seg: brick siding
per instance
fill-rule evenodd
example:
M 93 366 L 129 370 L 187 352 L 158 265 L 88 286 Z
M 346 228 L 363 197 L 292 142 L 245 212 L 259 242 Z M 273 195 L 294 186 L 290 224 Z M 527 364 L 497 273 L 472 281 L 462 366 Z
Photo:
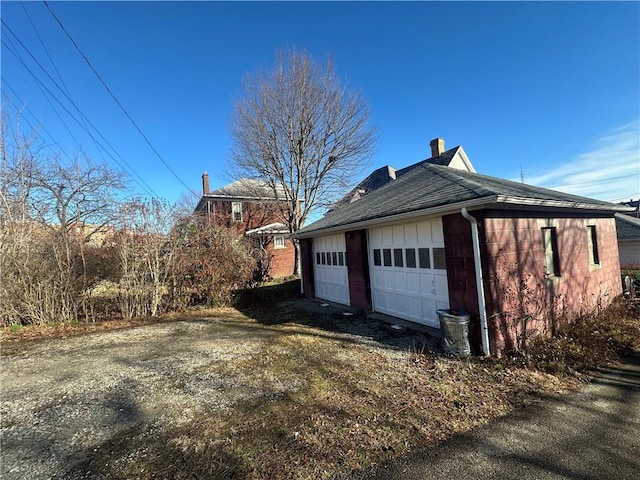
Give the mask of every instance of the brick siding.
M 501 212 L 485 212 L 485 217 L 481 224 L 481 243 L 487 305 L 487 313 L 490 318 L 492 352 L 502 352 L 517 348 L 519 340 L 534 333 L 551 334 L 563 323 L 574 319 L 599 307 L 606 307 L 611 301 L 622 293 L 614 218 L 589 218 L 581 217 L 559 218 L 540 215 L 535 217 L 516 214 L 508 218 Z M 545 277 L 542 228 L 546 226 L 555 227 L 557 234 L 557 245 L 560 273 L 558 277 Z M 599 265 L 590 265 L 587 238 L 587 225 L 596 225 Z M 523 319 L 529 315 L 533 317 L 527 323 L 525 332 Z
M 366 312 L 371 312 L 371 295 L 370 280 L 367 250 L 367 235 L 366 230 L 358 230 L 345 233 L 346 243 L 346 255 L 347 263 L 350 300 L 351 305 Z

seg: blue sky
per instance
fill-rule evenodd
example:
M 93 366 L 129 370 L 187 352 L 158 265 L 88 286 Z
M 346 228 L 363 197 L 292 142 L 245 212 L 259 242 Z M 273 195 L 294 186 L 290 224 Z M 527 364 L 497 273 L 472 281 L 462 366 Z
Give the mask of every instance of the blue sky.
M 212 189 L 229 182 L 223 174 L 229 145 L 228 122 L 244 76 L 273 64 L 275 51 L 291 47 L 307 51 L 321 61 L 331 53 L 339 74 L 349 87 L 362 91 L 372 111 L 371 119 L 379 134 L 378 151 L 370 160 L 371 169 L 387 164 L 400 168 L 429 157 L 429 140 L 444 137 L 447 148 L 462 144 L 478 172 L 519 181 L 522 172 L 525 182 L 610 201 L 621 201 L 640 197 L 640 2 L 543 2 L 275 3 L 219 2 L 49 2 L 49 6 L 162 157 L 190 189 L 200 193 L 202 171 L 210 172 Z M 111 154 L 134 169 L 133 191 L 150 190 L 172 202 L 188 189 L 165 167 L 102 86 L 42 2 L 2 2 L 2 107 L 6 112 L 21 108 L 21 128 L 36 126 L 53 150 L 63 151 L 63 158 L 74 157 L 81 151 L 94 161 L 117 165 L 39 85 L 10 51 L 16 52 L 37 77 L 78 118 L 78 113 L 31 57 L 27 51 L 64 87 L 82 112 L 115 149 Z

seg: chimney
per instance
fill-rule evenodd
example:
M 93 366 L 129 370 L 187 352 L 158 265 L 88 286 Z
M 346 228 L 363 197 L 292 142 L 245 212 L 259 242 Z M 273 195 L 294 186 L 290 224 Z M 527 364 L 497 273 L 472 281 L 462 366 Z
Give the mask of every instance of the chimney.
M 444 151 L 444 139 L 440 138 L 435 138 L 430 142 L 431 152 L 431 156 L 432 158 L 440 156 Z
M 204 172 L 202 175 L 203 195 L 208 195 L 210 192 L 209 181 L 209 177 L 207 172 Z

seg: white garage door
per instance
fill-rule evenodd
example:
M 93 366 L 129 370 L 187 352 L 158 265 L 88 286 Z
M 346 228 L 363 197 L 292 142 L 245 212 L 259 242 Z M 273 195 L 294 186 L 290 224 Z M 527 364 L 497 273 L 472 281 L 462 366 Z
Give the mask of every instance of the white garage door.
M 373 229 L 369 230 L 369 251 L 373 308 L 376 311 L 433 327 L 440 328 L 436 310 L 449 308 L 449 301 L 445 259 L 443 230 L 441 219 Z
M 346 261 L 346 255 L 345 238 L 344 234 L 340 234 L 314 238 L 313 242 L 314 254 L 315 293 L 316 297 L 347 305 L 349 305 L 350 301 Z

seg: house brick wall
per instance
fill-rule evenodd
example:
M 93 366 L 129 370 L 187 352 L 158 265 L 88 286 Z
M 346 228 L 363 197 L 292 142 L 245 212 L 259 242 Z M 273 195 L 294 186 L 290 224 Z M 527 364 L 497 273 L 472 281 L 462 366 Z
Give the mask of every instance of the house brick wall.
M 310 298 L 315 298 L 315 290 L 313 249 L 313 240 L 310 238 L 300 240 L 300 254 L 302 277 L 303 296 Z
M 346 246 L 346 261 L 348 272 L 348 279 L 350 299 L 351 306 L 361 309 L 366 312 L 371 312 L 371 296 L 370 279 L 368 259 L 367 235 L 366 230 L 349 231 L 345 234 Z
M 274 278 L 279 278 L 289 276 L 294 274 L 295 256 L 295 246 L 290 239 L 285 239 L 285 248 L 275 248 L 271 240 L 267 248 L 267 253 L 270 257 L 269 270 L 270 275 Z
M 480 230 L 481 238 L 482 260 L 485 278 L 485 293 L 487 300 L 487 313 L 490 318 L 492 352 L 508 351 L 518 347 L 520 341 L 534 333 L 551 334 L 563 323 L 574 319 L 599 307 L 606 307 L 611 301 L 622 293 L 618 252 L 614 218 L 567 217 L 563 218 L 508 212 L 490 212 L 484 212 Z M 546 226 L 556 227 L 557 245 L 560 273 L 560 277 L 546 277 L 544 270 L 544 250 L 541 229 Z M 599 260 L 599 265 L 590 265 L 587 236 L 587 225 L 596 225 Z M 525 324 L 521 319 L 531 317 Z

